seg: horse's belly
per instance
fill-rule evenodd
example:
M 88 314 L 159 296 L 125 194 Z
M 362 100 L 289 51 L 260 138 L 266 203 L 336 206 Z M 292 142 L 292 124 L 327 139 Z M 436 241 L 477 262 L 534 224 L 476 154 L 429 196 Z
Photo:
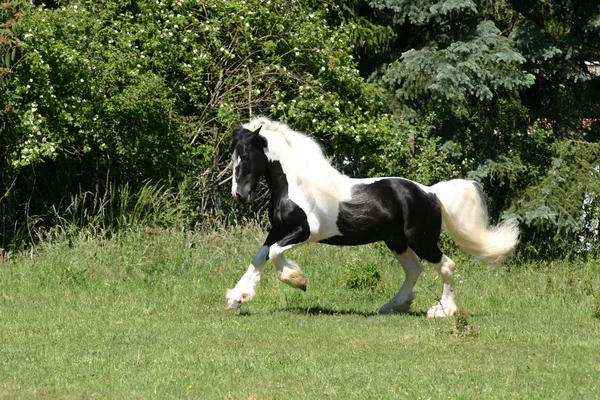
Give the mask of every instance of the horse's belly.
M 367 235 L 349 236 L 337 235 L 318 241 L 321 243 L 330 245 L 345 246 L 354 246 L 367 244 L 376 242 L 388 239 L 391 235 Z

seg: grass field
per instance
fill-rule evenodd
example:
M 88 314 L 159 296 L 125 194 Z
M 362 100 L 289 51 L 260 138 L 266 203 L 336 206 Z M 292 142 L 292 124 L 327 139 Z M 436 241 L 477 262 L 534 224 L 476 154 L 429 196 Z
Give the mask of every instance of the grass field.
M 76 240 L 41 246 L 28 254 L 16 255 L 0 263 L 0 398 L 144 398 L 271 399 L 320 398 L 363 399 L 412 398 L 416 399 L 495 398 L 520 399 L 600 399 L 600 261 L 520 264 L 515 261 L 502 267 L 489 267 L 456 253 L 458 304 L 465 312 L 458 318 L 431 320 L 423 316 L 441 292 L 441 282 L 434 270 L 428 267 L 417 284 L 418 296 L 410 315 L 377 316 L 375 311 L 396 293 L 404 274 L 382 245 L 349 248 L 309 245 L 288 254 L 303 267 L 310 280 L 306 294 L 279 283 L 269 263 L 256 298 L 238 311 L 223 311 L 225 289 L 235 285 L 264 236 L 257 228 L 190 235 L 178 232 L 135 232 L 109 240 Z

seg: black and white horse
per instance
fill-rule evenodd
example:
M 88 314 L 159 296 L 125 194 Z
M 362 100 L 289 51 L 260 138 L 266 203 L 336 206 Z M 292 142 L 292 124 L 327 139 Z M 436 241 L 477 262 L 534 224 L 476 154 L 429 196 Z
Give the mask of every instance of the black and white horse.
M 406 277 L 398 293 L 380 309 L 380 313 L 407 312 L 415 296 L 413 288 L 423 268 L 419 258 L 427 261 L 442 275 L 443 289 L 441 301 L 428 310 L 427 317 L 446 317 L 456 314 L 454 277 L 455 263 L 440 251 L 438 243 L 442 225 L 453 240 L 469 253 L 486 262 L 497 263 L 506 258 L 516 246 L 519 232 L 514 222 L 506 222 L 495 227 L 488 227 L 487 211 L 480 186 L 474 181 L 457 179 L 436 184 L 430 187 L 402 178 L 351 179 L 333 168 L 315 141 L 283 124 L 261 117 L 241 126 L 234 132 L 233 173 L 232 195 L 241 202 L 249 200 L 264 175 L 270 192 L 269 217 L 272 227 L 263 245 L 253 258 L 250 266 L 234 288 L 227 291 L 226 309 L 235 309 L 253 298 L 264 266 L 269 258 L 275 266 L 279 280 L 293 287 L 306 290 L 307 279 L 298 265 L 283 256 L 287 250 L 308 242 L 316 242 L 335 245 L 360 245 L 379 241 L 383 241 L 403 266 Z

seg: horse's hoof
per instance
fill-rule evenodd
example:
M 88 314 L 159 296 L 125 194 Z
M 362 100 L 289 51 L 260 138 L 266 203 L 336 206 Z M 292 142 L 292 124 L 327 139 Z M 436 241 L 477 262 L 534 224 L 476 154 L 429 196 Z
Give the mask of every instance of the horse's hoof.
M 407 314 L 410 309 L 412 302 L 413 301 L 407 301 L 403 303 L 396 305 L 387 304 L 381 307 L 378 313 L 381 315 L 392 314 Z
M 433 306 L 428 310 L 427 315 L 428 318 L 444 318 L 453 316 L 457 311 L 457 307 L 454 305 L 448 305 L 444 306 L 439 304 Z
M 240 300 L 228 300 L 225 306 L 225 309 L 228 310 L 236 309 L 242 306 L 242 301 Z
M 307 289 L 308 278 L 300 271 L 293 270 L 285 274 L 280 275 L 280 280 L 290 286 L 304 291 L 308 290 Z
M 391 314 L 395 313 L 393 307 L 387 304 L 386 304 L 379 309 L 378 313 L 381 315 Z
M 297 287 L 299 289 L 305 292 L 306 292 L 307 288 L 307 280 L 305 279 L 304 283 Z

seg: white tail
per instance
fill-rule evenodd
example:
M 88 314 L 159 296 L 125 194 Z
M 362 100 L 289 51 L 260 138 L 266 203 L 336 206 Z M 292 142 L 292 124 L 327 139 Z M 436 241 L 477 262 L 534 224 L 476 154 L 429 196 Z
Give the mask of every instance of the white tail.
M 482 190 L 477 182 L 459 179 L 441 182 L 429 188 L 440 200 L 444 227 L 452 239 L 467 252 L 485 262 L 494 264 L 502 262 L 511 254 L 518 242 L 519 230 L 514 220 L 504 222 L 494 227 L 488 227 L 488 221 L 487 208 L 484 201 Z

